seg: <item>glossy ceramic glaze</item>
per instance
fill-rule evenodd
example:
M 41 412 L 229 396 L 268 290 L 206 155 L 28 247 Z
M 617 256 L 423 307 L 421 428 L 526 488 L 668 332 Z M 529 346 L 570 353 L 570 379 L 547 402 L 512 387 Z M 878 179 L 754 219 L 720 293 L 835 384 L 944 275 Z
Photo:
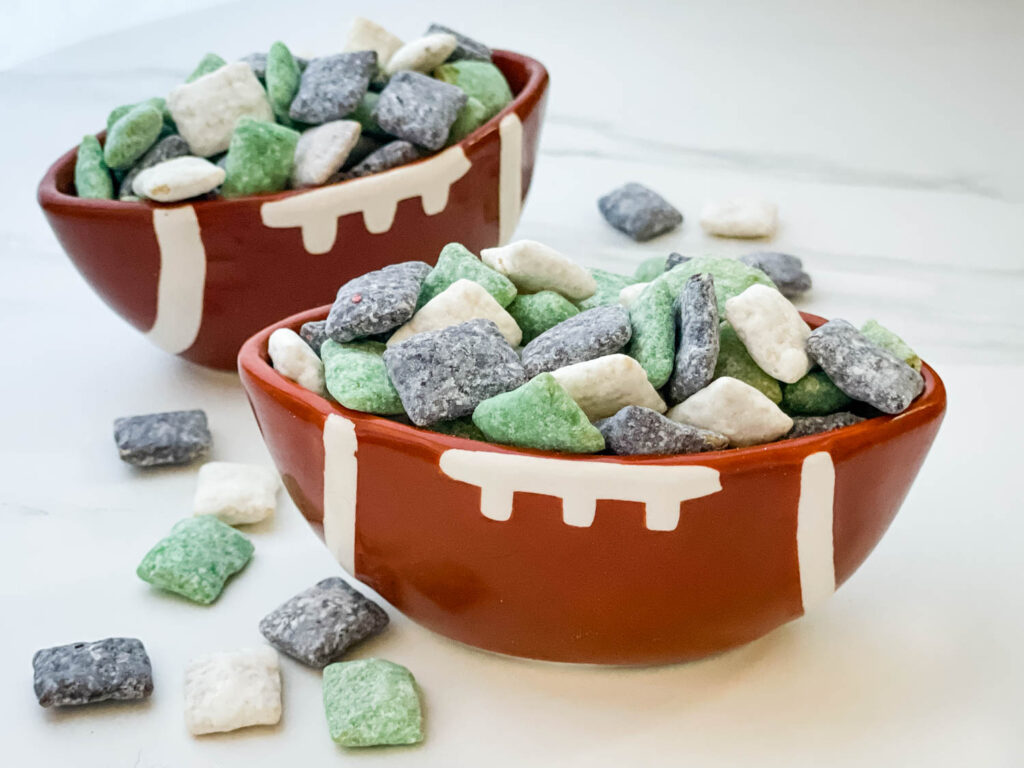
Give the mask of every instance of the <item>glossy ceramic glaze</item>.
M 292 498 L 311 523 L 322 523 L 327 544 L 342 565 L 413 619 L 446 636 L 487 650 L 539 659 L 607 664 L 655 664 L 695 659 L 746 643 L 805 613 L 826 598 L 858 568 L 890 525 L 930 448 L 945 412 L 945 387 L 930 366 L 924 365 L 925 391 L 903 414 L 875 418 L 834 432 L 755 447 L 686 456 L 654 457 L 571 456 L 510 448 L 443 435 L 337 406 L 276 374 L 267 361 L 267 339 L 273 330 L 325 317 L 327 306 L 286 319 L 249 339 L 239 354 L 239 372 L 266 442 Z M 812 327 L 824 320 L 805 314 Z
M 388 172 L 320 188 L 228 200 L 218 199 L 166 205 L 82 199 L 71 194 L 77 149 L 70 150 L 49 169 L 39 186 L 38 199 L 59 241 L 80 272 L 108 305 L 162 348 L 199 364 L 232 369 L 241 343 L 266 324 L 308 307 L 330 301 L 339 285 L 353 277 L 395 261 L 418 259 L 433 263 L 444 244 L 458 240 L 474 251 L 507 241 L 515 228 L 532 175 L 545 105 L 548 77 L 540 62 L 511 52 L 495 51 L 494 60 L 510 82 L 515 98 L 499 115 L 458 144 L 432 156 Z

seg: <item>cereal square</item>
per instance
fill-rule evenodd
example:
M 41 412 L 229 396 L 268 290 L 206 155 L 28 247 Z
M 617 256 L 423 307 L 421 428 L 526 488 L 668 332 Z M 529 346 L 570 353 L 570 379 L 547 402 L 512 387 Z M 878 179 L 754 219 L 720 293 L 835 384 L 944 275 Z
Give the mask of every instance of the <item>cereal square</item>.
M 127 463 L 141 467 L 148 467 L 187 464 L 207 454 L 212 442 L 205 412 L 201 410 L 190 410 L 158 413 L 119 418 L 114 421 L 114 435 L 120 458 Z
M 228 525 L 250 524 L 262 521 L 274 513 L 276 506 L 276 498 L 280 483 L 276 471 L 264 466 L 230 462 L 208 462 L 200 467 L 194 501 L 194 515 L 212 515 Z
M 230 731 L 256 725 L 273 725 L 279 722 L 282 710 L 280 673 L 277 653 L 268 646 L 207 654 L 188 663 L 185 674 L 185 719 L 188 730 L 193 735 Z
M 81 705 L 108 700 L 141 700 L 151 695 L 153 688 L 151 663 L 142 642 L 133 638 L 109 638 L 93 642 L 81 642 L 38 650 L 33 658 L 34 688 L 39 704 L 44 707 Z
M 367 659 L 331 664 L 323 670 L 323 697 L 330 735 L 336 743 L 348 747 L 414 744 L 423 740 L 421 708 L 413 676 L 405 667 L 382 659 Z

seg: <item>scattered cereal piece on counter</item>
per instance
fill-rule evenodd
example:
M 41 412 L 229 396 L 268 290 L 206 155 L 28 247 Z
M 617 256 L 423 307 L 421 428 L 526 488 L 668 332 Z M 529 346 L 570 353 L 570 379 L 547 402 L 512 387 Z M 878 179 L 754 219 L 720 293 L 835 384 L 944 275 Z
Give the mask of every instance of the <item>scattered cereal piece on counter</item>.
M 807 352 L 812 360 L 820 366 L 837 387 L 854 400 L 863 401 L 888 414 L 903 412 L 923 390 L 924 383 L 920 374 L 890 352 L 875 344 L 844 319 L 833 319 L 812 331 L 807 340 Z
M 191 151 L 186 141 L 179 135 L 173 134 L 161 139 L 152 147 L 134 164 L 121 181 L 119 195 L 122 200 L 126 197 L 135 196 L 133 185 L 135 178 L 143 171 L 158 164 L 174 158 L 190 155 Z
M 619 293 L 618 299 L 618 303 L 628 310 L 633 305 L 650 283 L 646 282 L 640 282 L 638 283 L 633 283 L 622 288 Z
M 301 78 L 301 71 L 291 52 L 283 42 L 277 40 L 271 46 L 267 55 L 265 70 L 265 84 L 269 102 L 276 118 L 283 125 L 291 127 L 290 106 L 298 91 Z
M 446 33 L 454 35 L 457 40 L 457 46 L 449 58 L 450 62 L 464 59 L 491 62 L 492 52 L 488 46 L 447 27 L 437 23 L 431 23 L 425 34 Z
M 282 710 L 280 666 L 277 653 L 271 648 L 262 646 L 207 654 L 189 661 L 185 671 L 184 692 L 184 713 L 187 730 L 193 735 L 225 732 L 256 725 L 275 725 L 280 721 Z
M 386 348 L 383 343 L 375 341 L 364 341 L 339 343 L 328 338 L 321 346 L 321 355 L 325 369 L 326 386 L 332 397 L 345 407 L 364 412 L 380 414 L 402 414 L 404 410 L 397 391 L 388 376 L 383 359 L 383 354 Z
M 264 89 L 248 64 L 239 61 L 228 64 L 194 82 L 177 86 L 167 96 L 167 106 L 182 136 L 196 155 L 206 157 L 228 150 L 239 118 L 246 116 L 258 121 L 273 122 L 274 115 Z
M 279 651 L 309 666 L 320 669 L 339 659 L 355 644 L 379 634 L 388 626 L 389 618 L 383 609 L 338 577 L 330 577 L 295 595 L 264 617 L 259 624 L 260 633 Z
M 782 391 L 779 382 L 763 371 L 751 357 L 734 329 L 726 322 L 722 322 L 719 329 L 719 354 L 713 378 L 731 377 L 739 380 L 757 389 L 776 404 L 782 403 Z
M 433 424 L 430 428 L 433 431 L 456 437 L 480 441 L 486 441 L 486 438 L 479 428 L 473 423 L 471 417 L 463 417 L 449 421 L 444 421 Z
M 775 252 L 756 252 L 739 257 L 739 261 L 764 272 L 775 284 L 782 294 L 788 298 L 793 298 L 801 295 L 812 287 L 812 281 L 810 275 L 804 271 L 802 261 L 798 257 L 783 253 Z
M 643 455 L 695 453 L 727 448 L 729 440 L 723 435 L 674 421 L 651 409 L 632 405 L 623 408 L 611 417 L 603 419 L 595 424 L 605 438 L 607 448 L 615 455 Z
M 366 51 L 374 51 L 377 58 L 377 65 L 381 70 L 387 65 L 391 58 L 404 44 L 402 40 L 377 23 L 362 17 L 355 17 L 350 26 L 346 40 L 342 50 L 347 53 Z
M 922 360 L 901 337 L 883 326 L 871 318 L 861 328 L 861 333 L 870 341 L 888 351 L 905 362 L 916 371 L 920 373 L 922 365 Z
M 135 701 L 148 698 L 154 689 L 151 662 L 141 641 L 137 639 L 117 637 L 91 642 L 81 642 L 38 650 L 33 657 L 33 680 L 35 693 L 39 704 L 44 707 L 81 705 L 110 700 Z
M 328 338 L 326 331 L 326 320 L 322 321 L 310 321 L 303 324 L 300 328 L 299 335 L 312 349 L 319 357 L 320 351 L 323 342 Z
M 377 70 L 377 56 L 371 49 L 353 52 L 336 54 L 311 60 L 302 74 L 298 91 L 290 106 L 289 115 L 291 119 L 308 124 L 318 124 L 343 118 L 357 108 L 368 89 L 371 78 Z
M 719 316 L 725 317 L 725 301 L 742 293 L 752 285 L 759 284 L 775 289 L 774 284 L 766 274 L 735 259 L 706 256 L 693 258 L 681 263 L 661 276 L 660 281 L 667 283 L 673 296 L 679 295 L 686 281 L 694 274 L 703 273 L 709 274 L 714 278 Z
M 406 667 L 381 659 L 372 658 L 331 664 L 323 671 L 323 701 L 330 735 L 333 741 L 345 747 L 359 747 L 414 744 L 423 741 L 422 711 L 414 678 Z
M 808 373 L 813 366 L 805 348 L 810 329 L 797 310 L 776 288 L 756 284 L 726 301 L 726 318 L 760 368 L 777 380 L 790 384 L 797 382 Z
M 483 286 L 472 280 L 463 278 L 457 280 L 422 306 L 408 322 L 396 329 L 387 342 L 387 346 L 391 347 L 413 336 L 423 332 L 439 330 L 478 318 L 488 319 L 495 323 L 505 340 L 514 348 L 522 341 L 522 332 L 514 319 Z
M 483 249 L 480 256 L 484 263 L 508 277 L 521 292 L 533 293 L 545 290 L 553 290 L 573 301 L 581 301 L 593 295 L 597 288 L 596 280 L 589 272 L 553 248 L 533 240 L 520 240 L 502 246 Z
M 211 515 L 231 526 L 257 523 L 273 515 L 277 504 L 276 497 L 281 484 L 278 475 L 273 469 L 260 465 L 231 462 L 207 462 L 200 467 L 197 480 L 197 487 L 193 503 L 194 515 Z
M 395 136 L 431 150 L 440 149 L 446 143 L 451 127 L 467 100 L 467 95 L 461 89 L 417 72 L 401 71 L 392 77 L 382 92 L 373 116 L 382 129 Z
M 358 178 L 379 173 L 411 162 L 420 159 L 420 152 L 412 143 L 402 140 L 394 140 L 372 151 L 346 173 L 346 178 Z
M 678 339 L 673 372 L 668 384 L 670 397 L 673 402 L 680 402 L 709 385 L 713 379 L 719 352 L 719 319 L 713 279 L 709 274 L 699 273 L 689 278 L 677 300 Z
M 655 388 L 661 388 L 672 375 L 674 364 L 676 331 L 674 314 L 674 296 L 666 282 L 656 280 L 646 288 L 630 307 L 629 314 L 632 336 L 627 353 L 638 361 L 647 373 L 648 379 Z
M 635 182 L 629 182 L 598 199 L 599 210 L 609 224 L 638 242 L 646 241 L 676 228 L 682 224 L 684 218 L 680 212 L 657 193 L 645 186 Z
M 720 237 L 743 238 L 771 237 L 777 228 L 778 210 L 776 204 L 765 200 L 749 198 L 734 198 L 726 200 L 709 202 L 703 208 L 700 217 L 700 223 L 707 233 Z
M 97 138 L 93 135 L 85 135 L 78 149 L 74 174 L 75 191 L 78 197 L 93 199 L 112 199 L 114 195 L 114 186 L 110 171 L 104 160 L 104 153 Z
M 270 335 L 268 342 L 268 353 L 273 367 L 282 375 L 306 389 L 322 396 L 326 394 L 324 371 L 324 365 L 317 353 L 307 341 L 290 329 L 280 327 Z
M 136 196 L 162 202 L 174 202 L 191 198 L 211 192 L 223 183 L 226 177 L 225 170 L 203 158 L 188 155 L 184 155 L 160 162 L 139 172 L 132 181 L 131 189 Z
M 599 430 L 593 426 L 582 409 L 551 373 L 541 373 L 516 389 L 492 397 L 481 402 L 473 412 L 473 422 L 490 441 L 514 446 L 575 453 L 593 453 L 605 448 L 604 439 Z
M 407 70 L 428 73 L 446 61 L 457 46 L 457 40 L 454 35 L 446 33 L 430 33 L 406 43 L 394 53 L 383 69 L 386 75 L 391 76 L 400 71 Z
M 576 303 L 580 310 L 592 309 L 601 306 L 606 306 L 620 303 L 620 294 L 623 289 L 636 282 L 633 277 L 628 276 L 596 268 L 588 269 L 596 284 L 596 290 L 591 296 Z
M 206 415 L 202 410 L 190 410 L 158 413 L 119 418 L 114 421 L 114 436 L 121 460 L 140 467 L 148 467 L 187 464 L 207 454 L 212 442 Z
M 865 420 L 864 418 L 849 412 L 838 412 L 821 416 L 794 416 L 793 421 L 793 428 L 785 435 L 787 439 L 819 434 L 855 424 Z
M 300 136 L 298 132 L 284 126 L 243 116 L 239 119 L 230 142 L 225 165 L 226 176 L 220 192 L 226 198 L 280 191 L 286 188 L 293 168 L 295 153 Z
M 227 62 L 221 57 L 215 53 L 210 52 L 205 54 L 192 72 L 185 80 L 186 83 L 191 83 L 197 80 L 201 77 L 217 70 L 226 65 Z
M 680 264 L 690 261 L 693 257 L 683 255 L 677 252 L 671 252 L 665 260 L 664 270 L 665 272 L 669 271 Z
M 508 307 L 517 295 L 517 288 L 506 276 L 488 266 L 460 243 L 448 243 L 441 251 L 436 264 L 423 282 L 418 300 L 418 308 L 422 306 L 460 279 L 469 279 L 483 286 L 502 307 Z
M 724 377 L 715 380 L 710 385 L 669 410 L 666 415 L 672 420 L 709 430 L 724 435 L 735 446 L 748 446 L 772 441 L 786 434 L 793 427 L 793 420 L 758 390 L 736 379 Z
M 493 63 L 474 60 L 463 59 L 440 65 L 432 74 L 439 80 L 457 87 L 468 96 L 475 98 L 483 104 L 488 120 L 498 114 L 513 98 L 509 85 L 501 71 Z
M 506 308 L 522 331 L 522 344 L 528 344 L 540 335 L 562 322 L 577 315 L 580 311 L 573 303 L 554 291 L 546 290 L 535 293 L 518 295 Z
M 184 519 L 175 524 L 168 535 L 154 546 L 144 557 L 137 569 L 137 575 L 143 580 L 159 588 L 179 594 L 194 602 L 205 605 L 212 603 L 219 597 L 229 577 L 243 569 L 252 557 L 254 547 L 248 538 L 215 517 L 206 515 Z
M 488 121 L 487 111 L 484 105 L 474 97 L 468 97 L 466 103 L 459 112 L 455 121 L 451 126 L 446 144 L 451 145 L 457 143 Z
M 163 127 L 163 118 L 161 112 L 150 104 L 141 103 L 115 122 L 108 132 L 104 146 L 104 159 L 108 167 L 115 170 L 128 170 L 157 140 Z
M 323 185 L 333 175 L 341 169 L 358 140 L 361 133 L 361 127 L 358 122 L 350 120 L 336 120 L 306 129 L 299 137 L 294 154 L 294 164 L 291 172 L 290 185 L 293 189 Z
M 650 282 L 654 280 L 667 270 L 667 257 L 661 256 L 653 256 L 642 261 L 637 267 L 634 273 L 634 282 Z
M 491 320 L 477 319 L 441 330 L 422 333 L 390 348 L 383 355 L 389 377 L 398 392 L 405 410 L 414 424 L 420 427 L 469 415 L 484 400 L 517 387 L 526 379 L 518 354 L 506 341 L 496 325 Z
M 582 409 L 590 421 L 612 416 L 626 406 L 640 406 L 661 413 L 667 411 L 667 406 L 648 380 L 645 371 L 635 359 L 623 354 L 611 354 L 562 367 L 551 372 L 556 380 Z
M 528 377 L 620 351 L 630 341 L 631 331 L 629 312 L 618 306 L 607 306 L 585 311 L 567 319 L 538 336 L 522 349 L 522 362 Z
M 822 370 L 813 370 L 796 382 L 787 384 L 783 388 L 783 397 L 782 404 L 786 411 L 793 414 L 821 416 L 833 413 L 846 407 L 853 401 L 837 387 Z
M 378 270 L 366 273 L 349 281 L 340 288 L 328 316 L 326 328 L 329 337 L 340 343 L 392 330 L 405 323 L 413 316 L 422 284 L 431 269 L 430 265 L 419 261 L 410 261 L 390 265 Z

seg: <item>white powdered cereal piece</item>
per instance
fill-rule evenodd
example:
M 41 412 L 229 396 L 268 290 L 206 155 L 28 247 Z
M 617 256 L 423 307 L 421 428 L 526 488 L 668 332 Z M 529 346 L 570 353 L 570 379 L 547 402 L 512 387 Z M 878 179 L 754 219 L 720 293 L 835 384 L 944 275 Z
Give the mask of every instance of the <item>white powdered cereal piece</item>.
M 280 484 L 278 476 L 274 470 L 264 466 L 230 462 L 207 462 L 200 467 L 193 507 L 195 515 L 214 515 L 228 525 L 250 524 L 262 521 L 275 512 Z
M 591 421 L 614 415 L 622 408 L 630 405 L 644 407 L 663 414 L 667 406 L 649 381 L 645 370 L 635 359 L 624 354 L 613 354 L 558 368 L 551 374 L 576 402 Z
M 733 446 L 744 446 L 770 442 L 787 433 L 793 426 L 793 420 L 779 409 L 769 398 L 753 387 L 732 377 L 721 377 L 668 411 L 666 416 L 674 421 L 713 431 L 726 436 Z
M 489 266 L 505 275 L 524 293 L 534 293 L 544 290 L 553 290 L 573 301 L 580 301 L 593 295 L 597 288 L 596 283 L 590 272 L 549 246 L 532 240 L 520 240 L 503 246 L 483 249 L 480 258 Z
M 342 52 L 350 52 L 372 50 L 377 53 L 378 68 L 383 69 L 392 57 L 403 45 L 403 41 L 383 27 L 363 17 L 356 17 L 351 24 Z
M 394 54 L 384 68 L 385 73 L 390 76 L 401 70 L 412 70 L 424 73 L 428 73 L 446 61 L 457 46 L 457 39 L 454 35 L 446 33 L 434 33 L 417 39 L 405 44 Z
M 643 291 L 650 283 L 648 282 L 642 282 L 625 286 L 619 293 L 619 304 L 629 309 Z
M 223 182 L 226 174 L 224 169 L 200 157 L 182 156 L 157 164 L 139 172 L 132 183 L 132 190 L 138 196 L 161 202 L 174 202 L 198 196 L 213 191 Z
M 358 122 L 350 120 L 335 120 L 308 129 L 301 134 L 294 153 L 294 163 L 290 181 L 293 188 L 298 188 L 323 185 L 335 173 L 341 168 L 358 141 L 361 133 L 361 126 Z
M 243 115 L 262 121 L 274 123 L 274 116 L 265 91 L 248 63 L 237 60 L 191 82 L 176 86 L 167 97 L 167 106 L 182 136 L 188 144 L 193 154 L 205 157 L 227 150 L 236 124 Z
M 807 374 L 812 365 L 805 348 L 811 330 L 794 306 L 776 289 L 757 283 L 726 302 L 725 309 L 726 318 L 732 326 L 757 365 L 774 378 L 786 383 L 794 383 Z
M 326 397 L 325 375 L 323 363 L 306 341 L 290 329 L 282 328 L 274 331 L 268 341 L 268 353 L 273 367 L 282 375 L 310 391 Z
M 261 647 L 209 654 L 192 660 L 185 669 L 185 721 L 190 734 L 197 735 L 229 731 L 255 725 L 273 725 L 279 722 L 282 710 L 280 673 L 277 653 L 271 647 Z
M 478 318 L 488 319 L 495 323 L 502 335 L 511 346 L 516 347 L 522 340 L 522 332 L 515 320 L 493 297 L 489 292 L 476 282 L 466 279 L 460 279 L 422 306 L 409 321 L 395 331 L 386 344 L 390 347 L 416 334 L 445 328 Z
M 700 222 L 704 230 L 710 234 L 723 237 L 744 238 L 769 237 L 774 233 L 777 225 L 778 211 L 776 204 L 769 201 L 750 198 L 736 198 L 727 200 L 710 202 L 703 207 L 700 217 Z

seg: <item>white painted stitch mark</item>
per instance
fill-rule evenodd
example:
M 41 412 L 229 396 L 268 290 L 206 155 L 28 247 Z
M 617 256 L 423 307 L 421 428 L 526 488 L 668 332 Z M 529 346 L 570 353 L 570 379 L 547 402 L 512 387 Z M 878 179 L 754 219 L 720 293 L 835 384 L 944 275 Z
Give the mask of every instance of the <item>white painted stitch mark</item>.
M 336 559 L 349 574 L 355 575 L 354 556 L 358 468 L 357 453 L 358 445 L 354 422 L 336 414 L 329 414 L 325 422 L 323 436 L 325 458 L 324 463 L 324 496 L 323 501 L 324 517 L 323 524 L 326 545 Z
M 511 518 L 514 492 L 527 492 L 560 497 L 563 503 L 563 522 L 569 526 L 588 527 L 593 524 L 597 499 L 604 499 L 640 502 L 646 504 L 645 525 L 649 530 L 672 531 L 678 526 L 680 503 L 722 491 L 718 471 L 708 467 L 692 466 L 642 466 L 600 462 L 565 460 L 488 452 L 453 449 L 444 452 L 440 458 L 440 468 L 449 478 L 481 487 L 481 513 L 491 520 L 506 521 Z
M 835 478 L 835 470 L 830 454 L 826 452 L 817 452 L 806 457 L 802 465 L 797 520 L 797 546 L 802 604 L 805 614 L 835 592 L 833 520 Z
M 301 228 L 304 248 L 311 254 L 328 253 L 336 242 L 339 217 L 362 212 L 366 229 L 373 234 L 385 233 L 391 228 L 399 201 L 420 196 L 425 215 L 434 215 L 443 211 L 447 204 L 450 186 L 469 171 L 471 164 L 461 147 L 454 146 L 429 159 L 381 173 L 313 190 L 261 205 L 261 217 L 264 225 L 271 228 Z
M 206 257 L 197 216 L 191 205 L 172 208 L 158 208 L 153 210 L 153 225 L 160 256 L 155 322 L 146 335 L 156 345 L 173 354 L 185 351 L 195 342 L 202 321 L 206 271 Z
M 517 226 L 521 214 L 522 198 L 522 124 L 515 112 L 511 112 L 499 122 L 500 150 L 499 206 L 499 245 L 507 243 L 511 238 Z

